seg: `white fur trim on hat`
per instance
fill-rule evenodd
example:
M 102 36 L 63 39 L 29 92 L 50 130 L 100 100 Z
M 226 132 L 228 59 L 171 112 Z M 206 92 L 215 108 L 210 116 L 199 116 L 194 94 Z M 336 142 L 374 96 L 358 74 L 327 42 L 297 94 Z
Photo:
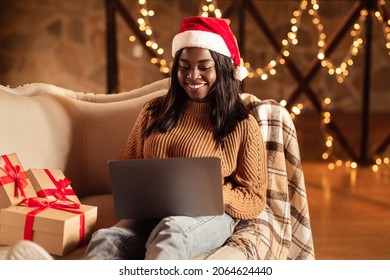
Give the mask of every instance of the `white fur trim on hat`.
M 241 81 L 247 77 L 249 73 L 246 67 L 244 66 L 239 66 L 235 68 L 233 73 L 233 77 L 238 80 Z
M 183 48 L 190 47 L 195 47 L 208 49 L 229 57 L 231 57 L 231 54 L 225 42 L 221 36 L 215 33 L 205 31 L 197 30 L 189 30 L 184 32 L 179 33 L 173 38 L 172 47 L 172 56 L 174 57 L 177 51 Z

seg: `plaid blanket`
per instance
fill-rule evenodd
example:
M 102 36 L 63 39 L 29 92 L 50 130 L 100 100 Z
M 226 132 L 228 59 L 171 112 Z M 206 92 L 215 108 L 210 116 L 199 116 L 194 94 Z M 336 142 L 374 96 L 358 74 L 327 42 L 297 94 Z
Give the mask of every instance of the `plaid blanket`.
M 305 186 L 304 177 L 301 165 L 299 148 L 294 124 L 287 110 L 276 102 L 272 100 L 260 100 L 251 94 L 243 93 L 242 97 L 251 112 L 259 122 L 266 147 L 268 162 L 268 177 L 267 204 L 265 209 L 256 219 L 239 222 L 233 235 L 228 241 L 227 245 L 241 249 L 248 259 L 315 259 Z

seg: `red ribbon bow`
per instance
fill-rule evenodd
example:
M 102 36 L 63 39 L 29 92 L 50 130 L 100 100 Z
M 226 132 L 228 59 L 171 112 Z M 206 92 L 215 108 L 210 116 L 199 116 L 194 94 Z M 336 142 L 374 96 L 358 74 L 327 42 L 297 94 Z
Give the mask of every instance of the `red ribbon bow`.
M 14 182 L 15 185 L 14 190 L 14 195 L 15 197 L 19 197 L 19 190 L 21 195 L 21 196 L 26 197 L 24 190 L 24 189 L 28 184 L 26 179 L 28 178 L 28 177 L 25 171 L 21 171 L 21 167 L 18 165 L 13 166 L 9 159 L 6 155 L 1 156 L 3 157 L 4 163 L 0 168 L 3 172 L 7 174 L 6 176 L 2 176 L 1 179 L 3 182 L 3 184 L 6 184 Z
M 43 189 L 38 192 L 37 193 L 38 197 L 40 197 L 44 198 L 50 196 L 54 196 L 57 200 L 68 201 L 71 203 L 71 200 L 66 197 L 68 195 L 75 195 L 74 191 L 70 188 L 68 188 L 70 185 L 71 181 L 67 178 L 56 180 L 49 170 L 48 169 L 44 169 L 45 172 L 48 176 L 54 185 L 55 185 L 56 189 Z
M 52 201 L 44 200 L 36 198 L 29 198 L 24 200 L 18 205 L 22 206 L 26 206 L 32 208 L 36 207 L 37 208 L 27 213 L 25 222 L 24 233 L 24 239 L 29 240 L 33 240 L 33 228 L 35 217 L 38 213 L 46 209 L 50 208 L 73 213 L 81 215 L 80 217 L 79 242 L 81 246 L 84 241 L 85 229 L 85 216 L 83 211 L 79 210 L 80 205 L 74 202 L 71 204 L 66 201 Z

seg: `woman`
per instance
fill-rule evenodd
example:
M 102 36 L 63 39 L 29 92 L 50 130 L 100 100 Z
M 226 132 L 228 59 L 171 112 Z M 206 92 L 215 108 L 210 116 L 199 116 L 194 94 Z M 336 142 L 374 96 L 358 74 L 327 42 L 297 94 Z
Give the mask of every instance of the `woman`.
M 191 217 L 181 216 L 167 217 L 161 220 L 135 221 L 120 221 L 116 226 L 96 231 L 90 242 L 85 255 L 85 259 L 189 259 L 223 245 L 233 232 L 235 226 L 240 219 L 251 219 L 257 217 L 263 209 L 266 202 L 266 160 L 265 149 L 257 121 L 247 111 L 240 98 L 241 81 L 247 74 L 246 69 L 240 65 L 240 56 L 236 40 L 229 26 L 229 20 L 196 16 L 184 19 L 179 33 L 173 38 L 172 51 L 174 58 L 170 87 L 167 95 L 150 101 L 142 109 L 120 157 L 124 159 L 137 158 L 196 157 L 218 156 L 221 160 L 225 214 L 220 216 L 206 217 Z

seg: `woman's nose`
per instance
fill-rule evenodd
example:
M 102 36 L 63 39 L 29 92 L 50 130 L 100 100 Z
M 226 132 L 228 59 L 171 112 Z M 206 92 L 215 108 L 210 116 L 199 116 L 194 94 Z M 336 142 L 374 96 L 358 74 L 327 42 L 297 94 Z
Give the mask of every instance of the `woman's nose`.
M 199 78 L 200 76 L 199 71 L 195 68 L 191 70 L 190 70 L 187 75 L 187 77 L 194 79 Z

